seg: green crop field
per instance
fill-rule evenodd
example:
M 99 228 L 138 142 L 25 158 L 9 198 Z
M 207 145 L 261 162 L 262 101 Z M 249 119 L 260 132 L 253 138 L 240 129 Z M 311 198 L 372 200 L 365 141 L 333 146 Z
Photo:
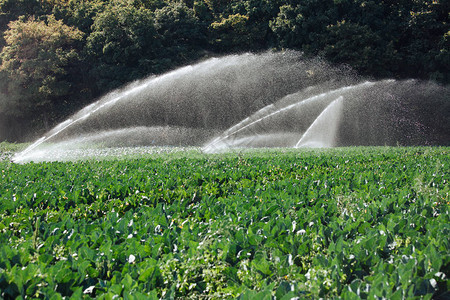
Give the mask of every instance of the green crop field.
M 19 298 L 66 299 L 94 298 L 105 299 L 212 299 L 230 298 L 251 299 L 317 299 L 322 298 L 371 299 L 449 298 L 450 254 L 449 190 L 450 172 L 450 148 L 394 148 L 380 147 L 321 150 L 255 150 L 208 155 L 194 149 L 183 152 L 166 152 L 110 159 L 69 162 L 14 164 L 9 161 L 10 154 L 3 152 L 0 165 L 0 296 L 5 299 Z

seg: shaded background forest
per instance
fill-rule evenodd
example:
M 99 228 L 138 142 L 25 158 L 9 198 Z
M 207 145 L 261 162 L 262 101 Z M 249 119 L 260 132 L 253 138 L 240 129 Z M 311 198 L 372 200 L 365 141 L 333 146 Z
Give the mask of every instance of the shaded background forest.
M 414 78 L 434 81 L 446 85 L 450 83 L 450 33 L 449 24 L 450 1 L 446 0 L 267 0 L 121 0 L 0 0 L 0 141 L 29 141 L 48 130 L 57 123 L 103 94 L 128 82 L 164 72 L 206 57 L 234 53 L 289 49 L 299 50 L 307 56 L 320 56 L 332 63 L 349 65 L 360 74 L 374 78 Z

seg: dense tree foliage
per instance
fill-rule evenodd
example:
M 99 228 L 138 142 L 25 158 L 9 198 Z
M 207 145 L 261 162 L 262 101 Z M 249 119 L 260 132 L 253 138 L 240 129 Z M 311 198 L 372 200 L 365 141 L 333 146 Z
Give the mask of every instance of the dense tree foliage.
M 120 5 L 102 12 L 95 17 L 91 32 L 87 39 L 86 47 L 88 56 L 93 62 L 92 72 L 94 77 L 98 79 L 97 85 L 104 86 L 109 89 L 116 87 L 123 83 L 143 77 L 153 71 L 153 60 L 157 55 L 157 50 L 161 48 L 161 42 L 157 35 L 152 15 L 146 9 Z
M 2 64 L 0 68 L 1 81 L 0 87 L 2 95 L 0 105 L 0 112 L 8 117 L 28 118 L 33 121 L 35 114 L 39 114 L 40 120 L 44 122 L 45 128 L 53 114 L 64 109 L 71 94 L 78 92 L 74 88 L 80 80 L 79 62 L 80 58 L 78 52 L 83 33 L 77 29 L 67 26 L 50 15 L 46 21 L 37 21 L 32 18 L 20 18 L 9 23 L 9 28 L 4 34 L 6 45 L 1 53 Z
M 207 27 L 201 23 L 195 12 L 183 3 L 172 3 L 160 9 L 156 9 L 154 15 L 155 23 L 155 27 L 160 38 L 162 48 L 158 52 L 156 58 L 158 62 L 154 67 L 154 71 L 162 71 L 171 68 L 175 65 L 183 64 L 199 57 L 206 45 L 207 41 L 206 35 Z
M 295 49 L 311 56 L 321 56 L 333 63 L 349 65 L 361 74 L 377 78 L 418 78 L 448 84 L 450 80 L 450 33 L 449 20 L 450 2 L 445 0 L 389 0 L 383 1 L 367 0 L 117 0 L 0 0 L 0 75 L 2 79 L 0 93 L 0 139 L 18 140 L 26 138 L 23 131 L 44 130 L 44 123 L 51 125 L 105 92 L 136 79 L 163 72 L 192 62 L 207 55 L 276 49 Z M 19 125 L 22 131 L 13 131 Z

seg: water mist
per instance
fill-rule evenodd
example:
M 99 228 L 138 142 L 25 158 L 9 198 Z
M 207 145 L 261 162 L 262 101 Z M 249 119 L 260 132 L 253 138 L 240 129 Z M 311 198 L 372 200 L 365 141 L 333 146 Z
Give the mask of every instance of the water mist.
M 76 159 L 90 150 L 117 147 L 156 146 L 199 146 L 206 152 L 218 152 L 237 147 L 328 147 L 358 145 L 395 145 L 399 143 L 408 144 L 426 144 L 430 142 L 430 136 L 417 113 L 417 103 L 449 98 L 449 89 L 432 84 L 412 80 L 406 81 L 385 80 L 379 81 L 368 81 L 360 78 L 347 69 L 334 68 L 317 59 L 306 59 L 298 52 L 289 51 L 273 53 L 234 55 L 210 59 L 158 76 L 132 83 L 120 90 L 114 91 L 76 113 L 47 133 L 12 159 L 18 162 Z M 60 153 L 74 153 L 68 156 L 61 156 Z

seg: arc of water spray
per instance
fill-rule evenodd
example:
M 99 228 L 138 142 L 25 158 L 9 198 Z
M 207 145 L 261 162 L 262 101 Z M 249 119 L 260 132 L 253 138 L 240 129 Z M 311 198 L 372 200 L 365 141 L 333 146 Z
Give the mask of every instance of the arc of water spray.
M 92 104 L 83 109 L 79 114 L 82 115 L 75 119 L 70 118 L 58 125 L 52 130 L 48 136 L 45 136 L 39 139 L 23 151 L 17 154 L 13 159 L 13 161 L 16 161 L 30 152 L 40 145 L 49 140 L 68 128 L 81 121 L 87 118 L 94 113 L 103 108 L 107 106 L 111 106 L 121 99 L 139 91 L 143 89 L 146 85 L 140 85 L 126 92 L 122 93 L 116 97 L 110 100 L 105 102 L 98 105 L 97 106 L 98 102 Z
M 222 136 L 218 137 L 212 141 L 204 147 L 203 146 L 204 151 L 207 151 L 226 139 L 238 133 L 243 130 L 256 124 L 264 120 L 280 113 L 288 110 L 298 106 L 306 104 L 323 97 L 328 96 L 346 91 L 351 89 L 355 89 L 376 84 L 374 82 L 367 81 L 362 83 L 354 85 L 342 87 L 334 90 L 316 95 L 306 99 L 303 99 L 295 103 L 289 105 L 267 115 L 261 117 L 250 123 L 240 127 L 240 123 L 241 124 L 245 122 L 250 118 L 247 118 L 239 123 L 231 127 L 230 130 L 236 128 L 235 130 L 227 133 L 228 129 Z M 274 106 L 271 104 L 260 110 L 261 111 L 265 109 L 270 106 Z
M 337 128 L 339 124 L 340 118 L 340 112 L 342 108 L 342 104 L 344 97 L 340 96 L 328 105 L 319 115 L 309 127 L 302 136 L 294 147 L 295 148 L 306 147 L 310 146 L 317 147 L 333 147 L 335 141 Z
M 193 66 L 189 65 L 174 71 L 156 77 L 150 78 L 138 85 L 121 92 L 110 100 L 104 101 L 105 97 L 102 98 L 96 102 L 91 104 L 84 108 L 72 117 L 61 123 L 51 130 L 47 135 L 40 138 L 24 150 L 13 157 L 14 162 L 20 161 L 23 157 L 31 152 L 44 143 L 53 138 L 68 128 L 72 127 L 83 120 L 86 119 L 99 110 L 107 106 L 111 106 L 120 100 L 138 92 L 148 87 L 153 84 L 157 84 L 162 81 L 173 79 L 175 77 L 185 75 L 192 71 Z M 223 60 L 216 58 L 212 59 L 199 64 L 199 67 L 206 67 L 211 68 L 218 64 L 224 64 Z M 225 66 L 229 65 L 233 65 L 234 61 L 229 59 L 225 62 Z

